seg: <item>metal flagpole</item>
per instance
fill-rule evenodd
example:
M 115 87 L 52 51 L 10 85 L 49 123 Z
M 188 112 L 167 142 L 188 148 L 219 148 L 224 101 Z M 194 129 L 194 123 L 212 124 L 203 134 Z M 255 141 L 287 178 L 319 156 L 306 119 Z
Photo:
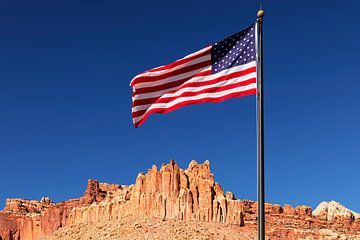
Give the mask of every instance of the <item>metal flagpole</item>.
M 264 109 L 263 102 L 264 104 L 263 95 L 263 40 L 262 36 L 263 28 L 263 17 L 265 12 L 261 8 L 257 13 L 256 29 L 257 35 L 257 136 L 257 147 L 258 169 L 258 219 L 258 240 L 265 240 L 265 202 L 264 179 L 264 116 Z

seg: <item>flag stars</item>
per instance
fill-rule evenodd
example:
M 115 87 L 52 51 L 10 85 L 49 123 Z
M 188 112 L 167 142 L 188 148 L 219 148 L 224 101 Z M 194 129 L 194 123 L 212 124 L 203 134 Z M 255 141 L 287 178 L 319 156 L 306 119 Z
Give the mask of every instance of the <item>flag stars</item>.
M 215 73 L 234 67 L 245 64 L 256 59 L 256 53 L 254 44 L 255 40 L 255 31 L 253 26 L 243 31 L 235 34 L 213 45 L 213 48 L 211 54 L 212 68 L 214 73 Z

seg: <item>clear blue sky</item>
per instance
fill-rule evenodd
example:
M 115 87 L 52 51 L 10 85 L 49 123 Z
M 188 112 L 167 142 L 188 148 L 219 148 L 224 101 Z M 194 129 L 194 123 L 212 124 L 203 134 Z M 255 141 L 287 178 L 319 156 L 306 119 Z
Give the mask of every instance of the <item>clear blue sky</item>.
M 131 119 L 131 98 L 130 79 L 139 72 L 170 62 L 240 30 L 254 22 L 258 5 L 256 1 L 188 1 L 1 1 L 0 10 L 0 206 L 4 205 L 6 198 L 18 197 L 32 199 L 48 196 L 57 202 L 83 194 L 88 178 L 97 179 L 103 182 L 129 184 L 134 182 L 138 172 L 145 171 L 154 163 L 159 166 L 174 157 L 183 169 L 193 158 L 201 162 L 209 158 L 216 179 L 227 190 L 232 190 L 239 199 L 256 199 L 256 152 L 255 97 L 251 96 L 215 103 L 188 106 L 165 115 L 152 115 L 141 128 L 134 129 Z M 356 14 L 360 8 L 360 1 L 326 1 L 282 0 L 263 3 L 266 11 L 264 41 L 265 62 L 266 200 L 273 203 L 316 206 L 322 200 L 335 200 L 360 213 L 359 175 L 360 171 L 360 137 L 359 63 L 360 21 Z

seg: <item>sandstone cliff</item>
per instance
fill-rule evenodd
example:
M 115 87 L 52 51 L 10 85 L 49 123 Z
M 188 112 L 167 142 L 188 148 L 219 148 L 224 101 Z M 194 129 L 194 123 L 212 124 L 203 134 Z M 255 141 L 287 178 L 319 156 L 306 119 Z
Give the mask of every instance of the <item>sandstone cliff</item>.
M 256 226 L 257 203 L 253 201 L 235 199 L 231 192 L 225 193 L 220 185 L 214 181 L 214 177 L 210 170 L 210 165 L 207 160 L 202 164 L 192 161 L 186 170 L 182 170 L 173 160 L 168 165 L 163 165 L 159 171 L 155 165 L 145 174 L 139 174 L 134 185 L 127 186 L 114 184 L 106 184 L 93 180 L 89 180 L 87 188 L 83 196 L 78 199 L 74 199 L 55 204 L 47 198 L 37 201 L 33 201 L 18 199 L 8 199 L 4 210 L 0 212 L 0 240 L 36 240 L 49 235 L 58 229 L 67 226 L 105 221 L 116 221 L 128 218 L 135 218 L 139 219 L 152 218 L 163 220 L 189 220 L 203 222 L 225 223 L 240 227 L 247 226 Z M 311 208 L 307 206 L 299 206 L 294 208 L 289 205 L 282 206 L 270 204 L 266 204 L 267 224 L 267 233 L 270 238 L 277 239 L 303 239 L 310 236 L 314 239 L 323 239 L 321 233 L 324 229 L 334 232 L 335 237 L 337 233 L 360 237 L 360 219 L 356 218 L 354 214 L 338 214 L 334 217 L 325 216 L 324 210 L 313 213 Z

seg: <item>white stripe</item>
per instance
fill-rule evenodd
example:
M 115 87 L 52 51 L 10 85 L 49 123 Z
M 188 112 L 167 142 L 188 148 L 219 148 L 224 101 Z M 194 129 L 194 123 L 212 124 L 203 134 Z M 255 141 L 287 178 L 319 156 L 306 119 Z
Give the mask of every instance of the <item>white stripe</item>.
M 230 68 L 212 75 L 195 77 L 190 79 L 182 84 L 176 87 L 171 88 L 158 91 L 140 94 L 136 94 L 134 99 L 137 100 L 151 98 L 158 97 L 162 95 L 167 92 L 175 90 L 181 88 L 182 85 L 193 82 L 202 82 L 212 80 L 221 77 L 222 75 L 226 75 L 241 71 L 243 71 L 256 66 L 256 63 L 257 62 L 253 61 L 246 64 Z M 204 71 L 209 70 L 210 68 L 206 69 L 202 70 Z
M 162 90 L 151 92 L 139 94 L 138 93 L 137 95 L 135 90 L 135 98 L 133 99 L 140 99 L 151 98 L 153 96 L 157 97 L 163 95 L 163 94 L 168 92 L 171 91 L 178 89 L 181 85 L 170 88 L 167 88 Z M 208 67 L 204 69 L 201 71 L 197 73 L 199 73 L 210 70 L 211 68 L 212 67 Z M 192 79 L 189 79 L 189 80 L 185 82 L 187 82 Z M 194 73 L 193 75 L 195 75 Z M 138 97 L 139 96 L 141 97 Z
M 157 86 L 167 83 L 177 81 L 195 74 L 201 71 L 206 68 L 210 68 L 211 63 L 210 63 L 204 67 L 200 67 L 191 71 L 186 72 L 181 74 L 177 74 L 160 80 L 155 80 L 151 82 L 140 82 L 134 85 L 133 88 L 138 89 L 146 87 L 150 87 Z M 210 55 L 207 55 L 201 58 L 199 62 L 195 61 L 199 59 L 197 59 L 186 64 L 190 64 L 191 65 L 186 65 L 185 67 L 202 62 L 203 62 L 209 61 L 211 57 Z M 171 73 L 171 72 L 176 70 L 171 69 L 171 71 L 164 73 L 166 74 Z
M 131 86 L 133 81 L 137 78 L 141 77 L 150 76 L 155 76 L 160 75 L 166 72 L 175 68 L 178 68 L 178 66 L 176 66 L 173 68 L 167 69 L 150 72 L 148 71 L 141 73 L 137 75 L 131 80 L 130 85 Z M 179 59 L 172 63 L 175 63 L 179 61 L 192 57 L 196 55 L 199 55 L 209 50 L 213 46 L 209 46 L 209 47 L 204 48 L 194 53 L 188 55 L 183 58 Z M 204 59 L 203 57 L 197 58 L 189 62 L 179 65 L 180 66 L 184 66 L 182 65 L 188 64 L 194 61 L 195 60 L 202 58 Z M 167 65 L 162 65 L 164 66 L 155 67 L 157 68 L 152 69 L 150 70 L 155 70 L 163 67 Z M 210 56 L 206 55 L 205 56 L 208 56 L 208 60 L 210 60 L 211 56 L 211 54 L 208 55 Z M 172 64 L 171 62 L 170 64 Z M 153 75 L 154 74 L 156 75 Z
M 196 52 L 186 55 L 183 59 L 184 59 L 195 56 L 195 55 L 200 54 L 207 51 L 208 50 L 212 48 L 212 45 L 209 46 L 199 50 Z
M 139 75 L 134 77 L 133 80 L 134 80 L 140 77 L 157 77 L 159 76 L 173 72 L 176 70 L 186 67 L 192 66 L 192 65 L 211 60 L 211 56 L 212 55 L 208 54 L 207 55 L 194 59 L 193 60 L 179 65 L 172 68 L 163 70 L 156 72 L 148 72 L 144 73 L 140 76 Z M 143 84 L 149 84 L 158 83 L 156 82 L 160 80 L 155 80 L 151 82 L 141 82 L 134 84 L 133 88 L 134 87 L 139 88 L 139 87 L 143 87 Z
M 154 104 L 141 116 L 132 119 L 135 123 L 141 120 L 144 115 L 148 112 L 153 109 L 163 109 L 170 108 L 179 103 L 191 100 L 200 100 L 204 98 L 212 98 L 214 99 L 223 97 L 228 94 L 237 93 L 253 89 L 256 89 L 256 83 L 253 83 L 248 85 L 235 88 L 219 92 L 211 93 L 204 93 L 196 96 L 186 97 L 181 97 L 173 100 L 173 101 L 166 103 L 160 103 Z
M 158 99 L 161 99 L 171 97 L 176 97 L 186 92 L 198 92 L 207 89 L 215 87 L 222 87 L 233 84 L 245 81 L 254 78 L 256 78 L 256 72 L 252 72 L 244 76 L 236 77 L 231 79 L 227 79 L 223 81 L 208 85 L 199 87 L 190 87 L 182 88 L 177 91 L 173 93 L 168 93 L 163 95 Z M 136 112 L 139 111 L 144 110 L 151 106 L 153 104 L 148 104 L 144 105 L 140 105 L 133 107 L 132 108 L 132 112 Z

